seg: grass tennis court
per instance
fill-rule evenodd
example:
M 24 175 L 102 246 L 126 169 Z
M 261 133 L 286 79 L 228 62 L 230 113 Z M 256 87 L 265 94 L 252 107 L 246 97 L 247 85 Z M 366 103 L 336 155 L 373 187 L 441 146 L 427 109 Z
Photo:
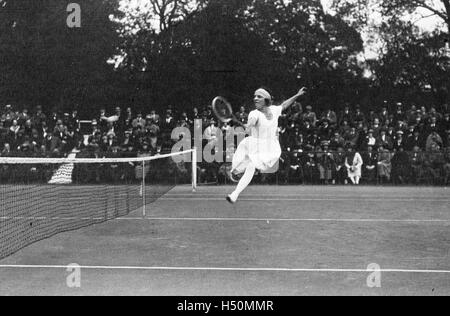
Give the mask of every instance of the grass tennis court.
M 251 186 L 238 204 L 231 206 L 223 198 L 232 187 L 200 187 L 194 195 L 190 186 L 178 186 L 147 207 L 148 217 L 144 220 L 140 209 L 124 217 L 75 231 L 63 233 L 36 243 L 0 261 L 0 295 L 280 295 L 450 295 L 450 198 L 448 188 L 417 187 Z M 71 289 L 66 286 L 67 271 L 65 267 L 73 262 L 81 266 L 81 288 Z M 366 269 L 373 262 L 381 267 L 381 288 L 367 287 L 367 279 L 372 272 Z

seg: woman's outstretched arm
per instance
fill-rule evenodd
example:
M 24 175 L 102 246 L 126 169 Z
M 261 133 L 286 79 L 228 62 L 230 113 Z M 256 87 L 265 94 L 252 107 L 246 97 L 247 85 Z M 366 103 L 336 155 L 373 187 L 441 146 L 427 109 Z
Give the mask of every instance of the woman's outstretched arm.
M 300 89 L 298 93 L 289 99 L 283 102 L 281 106 L 282 106 L 282 110 L 284 111 L 286 110 L 293 105 L 298 98 L 306 93 L 306 87 L 304 87 Z

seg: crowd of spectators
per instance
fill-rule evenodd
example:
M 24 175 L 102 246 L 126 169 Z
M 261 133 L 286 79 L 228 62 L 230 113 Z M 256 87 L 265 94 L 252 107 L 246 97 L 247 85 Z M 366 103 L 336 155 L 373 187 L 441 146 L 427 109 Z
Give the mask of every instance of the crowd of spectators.
M 257 179 L 264 183 L 338 184 L 350 183 L 349 172 L 356 153 L 362 157 L 361 174 L 363 183 L 435 184 L 448 185 L 450 176 L 450 122 L 448 105 L 428 107 L 385 102 L 369 111 L 363 111 L 360 106 L 346 104 L 343 111 L 337 113 L 330 108 L 322 113 L 315 112 L 312 106 L 297 103 L 280 118 L 279 134 L 283 152 L 278 173 L 271 175 L 263 174 Z M 217 123 L 209 106 L 185 111 L 169 106 L 162 114 L 150 109 L 144 112 L 134 111 L 132 107 L 124 108 L 117 107 L 111 111 L 103 109 L 89 117 L 89 126 L 83 126 L 77 111 L 60 112 L 55 109 L 46 114 L 41 106 L 30 108 L 7 105 L 0 109 L 0 148 L 2 157 L 64 157 L 73 152 L 80 158 L 129 157 L 154 155 L 170 152 L 176 140 L 171 137 L 174 127 L 184 127 L 193 130 L 195 123 L 201 121 L 205 145 L 215 141 L 233 126 Z M 199 164 L 200 182 L 226 182 L 230 163 L 209 163 L 203 162 Z M 242 106 L 235 115 L 244 124 L 248 117 L 249 108 Z M 182 175 L 189 174 L 188 166 L 176 165 Z M 229 152 L 225 150 L 224 159 L 229 158 Z

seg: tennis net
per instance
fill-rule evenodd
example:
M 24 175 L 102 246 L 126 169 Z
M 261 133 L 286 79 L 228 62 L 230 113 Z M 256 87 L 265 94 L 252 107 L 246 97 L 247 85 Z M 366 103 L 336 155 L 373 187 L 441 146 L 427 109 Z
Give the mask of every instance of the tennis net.
M 178 153 L 148 157 L 120 158 L 75 158 L 58 159 L 26 158 L 0 158 L 0 260 L 33 243 L 61 233 L 108 221 L 128 214 L 133 211 L 142 211 L 142 215 L 146 216 L 146 205 L 150 204 L 179 184 L 191 184 L 195 191 L 196 183 L 196 150 L 191 150 Z

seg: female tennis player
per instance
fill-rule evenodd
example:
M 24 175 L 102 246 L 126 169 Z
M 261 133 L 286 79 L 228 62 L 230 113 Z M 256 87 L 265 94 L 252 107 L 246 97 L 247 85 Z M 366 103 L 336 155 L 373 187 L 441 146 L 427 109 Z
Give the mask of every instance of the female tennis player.
M 289 99 L 283 102 L 281 106 L 276 106 L 272 105 L 272 97 L 267 88 L 261 88 L 255 91 L 254 101 L 256 109 L 249 114 L 248 121 L 245 125 L 246 129 L 250 132 L 250 136 L 244 139 L 239 145 L 233 158 L 231 174 L 240 174 L 244 173 L 233 193 L 227 196 L 227 201 L 233 204 L 237 202 L 239 196 L 251 182 L 256 170 L 263 172 L 269 172 L 277 163 L 281 155 L 281 149 L 277 133 L 279 118 L 284 111 L 293 105 L 298 98 L 306 93 L 306 88 L 302 88 L 298 93 Z

